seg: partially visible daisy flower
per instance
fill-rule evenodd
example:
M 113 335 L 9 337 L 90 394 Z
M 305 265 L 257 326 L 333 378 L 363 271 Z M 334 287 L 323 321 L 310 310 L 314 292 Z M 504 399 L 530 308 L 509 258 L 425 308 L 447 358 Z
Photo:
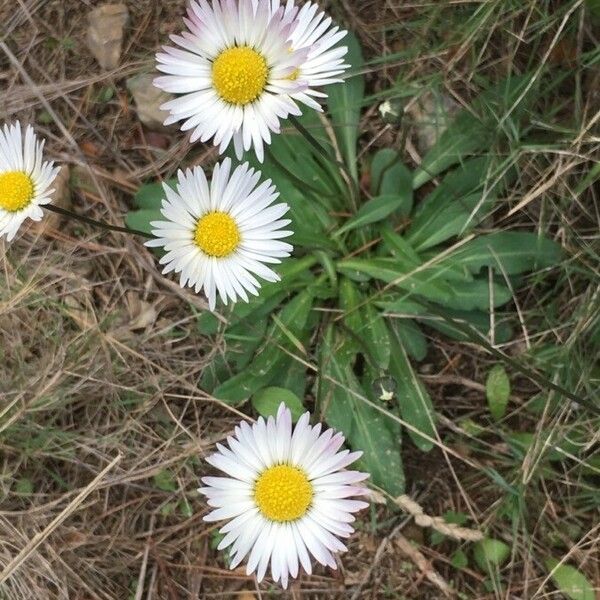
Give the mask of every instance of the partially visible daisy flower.
M 51 202 L 51 195 L 54 190 L 49 188 L 60 170 L 50 161 L 43 162 L 43 154 L 44 140 L 38 140 L 31 126 L 27 126 L 24 137 L 22 134 L 21 125 L 18 121 L 10 126 L 6 124 L 0 131 L 0 237 L 6 235 L 8 242 L 13 239 L 22 223 L 28 218 L 38 222 L 43 216 L 42 206 Z
M 166 46 L 156 56 L 158 70 L 167 74 L 154 80 L 154 84 L 161 90 L 182 95 L 160 107 L 171 112 L 164 125 L 182 121 L 181 130 L 193 130 L 190 141 L 213 139 L 222 154 L 233 140 L 238 159 L 246 151 L 253 147 L 260 162 L 264 157 L 264 144 L 271 144 L 271 132 L 280 133 L 280 120 L 292 114 L 297 116 L 302 113 L 290 95 L 305 88 L 306 84 L 294 75 L 307 56 L 308 49 L 293 51 L 288 41 L 293 25 L 284 15 L 284 10 L 271 11 L 271 0 L 213 0 L 212 8 L 206 0 L 191 1 L 188 11 L 188 18 L 184 20 L 189 30 L 179 35 L 172 35 L 171 39 L 179 48 Z
M 206 460 L 228 477 L 203 477 L 202 482 L 207 486 L 199 489 L 214 510 L 204 518 L 208 521 L 229 520 L 219 531 L 225 535 L 217 549 L 230 548 L 231 568 L 238 566 L 248 554 L 247 575 L 256 572 L 258 581 L 262 581 L 270 563 L 272 578 L 287 587 L 289 577 L 297 578 L 300 564 L 308 574 L 312 573 L 311 556 L 320 564 L 336 569 L 335 553 L 347 550 L 339 538 L 347 538 L 355 531 L 350 524 L 355 520 L 354 513 L 369 505 L 351 497 L 367 495 L 367 490 L 359 484 L 369 476 L 364 473 L 344 469 L 361 456 L 361 452 L 339 451 L 344 441 L 344 436 L 329 429 L 322 433 L 322 425 L 310 426 L 308 412 L 301 417 L 292 432 L 291 412 L 281 403 L 276 417 L 265 421 L 262 417 L 252 426 L 243 421 L 235 429 L 235 437 L 228 437 L 228 447 L 218 444 L 218 451 Z
M 146 242 L 147 247 L 164 247 L 166 253 L 159 262 L 165 265 L 163 273 L 180 273 L 180 286 L 194 287 L 197 294 L 204 289 L 211 310 L 215 309 L 217 292 L 224 303 L 237 300 L 238 296 L 247 302 L 249 293 L 257 296 L 260 285 L 254 274 L 269 282 L 279 281 L 279 276 L 264 263 L 281 263 L 281 258 L 288 257 L 293 249 L 291 245 L 280 240 L 291 235 L 292 231 L 282 229 L 292 221 L 282 218 L 290 207 L 284 203 L 273 204 L 279 195 L 270 179 L 259 184 L 261 174 L 246 163 L 239 166 L 231 173 L 232 160 L 228 158 L 215 166 L 210 186 L 201 167 L 178 172 L 177 192 L 164 183 L 165 198 L 162 202 L 162 214 L 168 220 L 151 222 L 152 232 L 157 238 Z
M 321 11 L 316 3 L 309 2 L 298 8 L 293 0 L 288 0 L 284 8 L 285 19 L 293 24 L 289 40 L 291 51 L 303 50 L 308 52 L 305 59 L 291 77 L 306 82 L 307 88 L 291 92 L 291 97 L 318 111 L 322 111 L 321 104 L 314 98 L 326 98 L 328 95 L 316 89 L 327 85 L 344 82 L 340 77 L 351 66 L 346 64 L 344 58 L 348 52 L 348 46 L 335 46 L 349 33 L 333 23 L 332 18 L 327 16 L 325 12 Z M 282 0 L 271 0 L 271 10 L 274 14 L 282 8 Z

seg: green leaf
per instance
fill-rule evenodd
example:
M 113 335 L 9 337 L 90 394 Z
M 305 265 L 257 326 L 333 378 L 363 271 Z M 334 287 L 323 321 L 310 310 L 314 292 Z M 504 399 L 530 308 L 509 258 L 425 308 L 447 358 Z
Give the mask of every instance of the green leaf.
M 363 343 L 360 332 L 364 327 L 362 320 L 362 316 L 359 308 L 363 301 L 363 298 L 355 282 L 347 277 L 340 277 L 339 295 L 338 298 L 339 306 L 343 313 L 343 322 L 348 334 L 344 344 L 344 353 L 355 355 L 363 348 Z
M 229 321 L 229 328 L 240 325 L 245 321 L 252 322 L 263 316 L 268 316 L 274 311 L 281 300 L 285 298 L 287 293 L 305 289 L 316 280 L 310 269 L 318 262 L 314 255 L 308 255 L 300 259 L 289 258 L 281 264 L 274 267 L 280 277 L 280 281 L 270 283 L 266 283 L 262 286 L 258 297 L 251 297 L 249 303 L 239 302 L 234 305 Z
M 452 296 L 452 290 L 445 281 L 441 280 L 443 276 L 443 271 L 439 269 L 417 270 L 413 264 L 407 261 L 403 261 L 398 258 L 391 259 L 381 258 L 373 259 L 348 259 L 339 261 L 337 267 L 340 272 L 347 274 L 354 272 L 365 274 L 372 278 L 392 284 L 414 295 L 421 295 L 432 300 L 442 302 Z
M 510 396 L 511 387 L 509 378 L 502 364 L 497 364 L 489 372 L 486 382 L 486 394 L 489 408 L 493 418 L 498 421 L 504 417 Z
M 467 556 L 463 551 L 459 549 L 453 554 L 451 558 L 451 562 L 452 566 L 456 569 L 465 569 L 468 565 L 468 560 Z
M 482 150 L 488 149 L 494 142 L 500 130 L 498 122 L 504 113 L 511 107 L 530 81 L 532 75 L 523 75 L 510 77 L 480 94 L 468 109 L 463 109 L 440 137 L 437 143 L 425 156 L 420 167 L 414 172 L 413 187 L 417 189 L 451 166 Z M 520 111 L 513 111 L 512 120 L 517 119 L 525 104 L 521 101 Z
M 96 102 L 106 103 L 110 101 L 114 97 L 115 93 L 115 88 L 111 85 L 107 85 L 109 86 L 104 86 L 100 88 L 96 97 Z
M 600 161 L 593 166 L 586 175 L 580 182 L 574 190 L 574 194 L 579 196 L 585 192 L 585 190 L 592 186 L 600 177 Z M 600 0 L 596 0 L 599 9 L 600 14 Z
M 37 117 L 37 121 L 41 124 L 48 125 L 54 122 L 54 118 L 48 111 L 44 110 L 38 113 Z
M 251 361 L 255 353 L 264 340 L 267 330 L 268 321 L 266 315 L 259 315 L 257 310 L 256 315 L 251 324 L 237 325 L 230 326 L 225 332 L 225 341 L 226 353 L 218 354 L 215 358 L 204 370 L 200 382 L 202 389 L 213 390 L 221 383 L 231 378 L 232 374 L 246 368 Z M 279 302 L 283 296 L 279 296 L 275 301 Z M 268 309 L 269 301 L 265 308 Z
M 280 312 L 275 323 L 264 341 L 264 345 L 257 353 L 249 367 L 217 387 L 213 393 L 215 397 L 231 404 L 237 404 L 242 402 L 252 395 L 259 389 L 268 385 L 281 367 L 286 362 L 288 355 L 285 350 L 299 351 L 295 348 L 296 338 L 301 337 L 312 307 L 314 296 L 312 289 L 308 288 L 295 296 Z
M 412 264 L 416 267 L 423 263 L 415 250 L 407 240 L 403 237 L 394 232 L 390 226 L 386 226 L 381 228 L 380 232 L 387 248 L 391 252 L 393 256 L 397 257 L 408 264 Z
M 291 412 L 293 422 L 296 422 L 306 410 L 297 395 L 290 391 L 279 387 L 268 387 L 260 390 L 252 397 L 252 404 L 256 411 L 264 417 L 275 416 L 282 401 Z
M 396 298 L 390 297 L 381 301 L 377 301 L 376 305 L 383 309 L 386 315 L 393 315 L 396 319 L 400 316 L 405 318 L 408 316 L 413 317 L 423 315 L 426 311 L 425 307 L 416 301 L 409 299 L 405 296 Z
M 355 283 L 346 277 L 340 278 L 339 293 L 339 301 L 340 307 L 343 312 L 343 321 L 350 331 L 357 335 L 362 326 L 362 322 L 359 310 L 359 307 L 363 300 L 358 288 Z
M 412 182 L 412 172 L 401 162 L 399 153 L 392 149 L 385 148 L 376 152 L 371 165 L 371 192 L 373 196 L 393 194 L 401 196 L 404 200 L 406 214 L 410 213 L 412 206 L 413 197 Z
M 434 212 L 424 211 L 414 219 L 406 234 L 406 240 L 418 251 L 422 251 L 437 245 L 453 237 L 467 233 L 483 219 L 496 199 L 487 192 L 484 196 L 480 193 L 470 195 L 440 206 Z
M 316 203 L 309 193 L 305 190 L 299 189 L 283 175 L 276 175 L 273 179 L 282 198 L 284 198 L 289 207 L 287 217 L 292 220 L 294 234 L 288 240 L 295 246 L 310 248 L 337 250 L 337 246 L 326 232 L 334 228 L 334 221 L 326 208 Z M 315 171 L 318 165 L 314 164 Z
M 473 229 L 486 215 L 498 196 L 502 193 L 507 184 L 515 175 L 515 169 L 510 167 L 510 163 L 495 166 L 490 157 L 479 157 L 466 161 L 448 173 L 437 187 L 419 204 L 414 212 L 413 221 L 406 235 L 414 247 L 422 250 L 436 245 L 454 236 L 462 235 Z
M 372 303 L 367 303 L 361 308 L 362 321 L 363 325 L 357 333 L 361 338 L 370 356 L 375 363 L 375 367 L 379 370 L 386 370 L 389 364 L 391 351 L 391 345 L 388 330 L 384 318 Z
M 127 227 L 148 233 L 151 233 L 152 229 L 150 222 L 165 219 L 158 209 L 141 209 L 136 211 L 130 211 L 125 218 L 125 223 Z
M 476 562 L 482 571 L 489 573 L 493 573 L 501 567 L 506 561 L 510 555 L 510 547 L 502 541 L 490 538 L 486 538 L 476 543 L 474 550 L 474 557 Z
M 161 181 L 140 186 L 133 199 L 135 206 L 140 209 L 161 209 L 162 201 L 166 196 Z M 171 179 L 165 182 L 165 183 L 175 190 L 177 181 L 176 179 Z
M 167 517 L 172 515 L 176 509 L 177 505 L 175 502 L 169 502 L 165 504 L 162 507 L 160 512 L 163 517 Z
M 321 417 L 331 426 L 347 434 L 352 429 L 354 400 L 346 388 L 352 386 L 356 392 L 360 389 L 352 373 L 352 363 L 356 354 L 356 344 L 340 332 L 331 324 L 327 329 L 320 345 L 318 388 L 317 398 Z
M 162 491 L 173 492 L 177 490 L 177 486 L 176 481 L 171 472 L 167 470 L 161 470 L 153 477 L 153 481 L 155 486 Z
M 505 285 L 496 281 L 491 282 L 486 278 L 463 282 L 459 282 L 452 284 L 453 296 L 441 304 L 452 309 L 465 311 L 476 310 L 489 311 L 490 307 L 499 307 L 504 305 L 512 300 L 513 296 L 510 289 Z
M 334 262 L 331 256 L 327 253 L 321 250 L 318 250 L 313 253 L 323 268 L 329 279 L 331 289 L 337 294 L 338 284 L 338 277 Z
M 489 339 L 491 323 L 489 314 L 479 311 L 462 311 L 447 309 L 443 312 L 455 321 L 462 323 L 467 325 Z M 475 335 L 471 336 L 463 332 L 463 331 L 441 317 L 422 314 L 424 315 L 418 315 L 418 319 L 425 325 L 443 333 L 452 339 L 462 342 L 479 342 Z M 513 334 L 512 327 L 507 323 L 502 321 L 494 324 L 495 343 L 505 343 L 511 339 Z
M 581 457 L 588 465 L 582 465 L 592 467 L 589 471 L 597 475 L 599 470 L 595 470 L 593 463 L 596 456 L 585 456 L 585 449 L 588 444 L 588 436 L 584 429 L 576 427 L 561 431 L 559 435 L 555 430 L 538 429 L 535 434 L 527 432 L 510 432 L 502 435 L 516 457 L 521 461 L 527 453 L 534 452 L 537 459 L 547 459 L 553 462 L 560 462 L 569 460 L 573 457 Z
M 405 480 L 401 454 L 401 428 L 399 424 L 362 400 L 353 397 L 353 421 L 349 439 L 354 450 L 361 450 L 365 453 L 359 462 L 370 475 L 371 482 L 380 487 L 393 496 L 397 497 L 405 492 Z
M 436 438 L 435 415 L 431 399 L 424 386 L 417 376 L 413 369 L 405 349 L 392 330 L 392 350 L 390 364 L 390 375 L 396 379 L 398 385 L 397 394 L 400 411 L 403 419 L 417 431 L 408 430 L 409 435 L 417 447 L 425 452 L 430 451 L 434 445 L 432 440 Z M 427 438 L 420 436 L 419 432 L 425 434 Z
M 454 252 L 443 259 L 443 263 L 458 264 L 474 273 L 478 273 L 483 267 L 491 267 L 500 272 L 500 264 L 505 274 L 512 275 L 558 265 L 562 256 L 561 248 L 557 243 L 536 234 L 525 232 L 497 232 L 480 236 L 464 244 Z
M 284 165 L 288 173 L 292 173 L 295 177 L 294 181 L 301 184 L 297 187 L 303 192 L 309 183 L 312 190 L 316 189 L 320 194 L 329 194 L 346 191 L 347 187 L 340 173 L 337 165 L 317 151 L 300 132 L 293 128 L 284 135 L 274 137 L 272 147 L 280 165 Z M 315 111 L 306 111 L 298 120 L 330 155 L 335 156 L 335 149 L 322 120 L 319 114 Z M 324 201 L 323 198 L 315 197 L 319 202 Z
M 338 236 L 349 231 L 374 223 L 384 220 L 396 211 L 401 211 L 404 215 L 407 211 L 407 197 L 399 194 L 389 194 L 376 197 L 363 204 L 357 213 L 335 232 L 334 236 Z
M 271 380 L 271 385 L 281 387 L 290 391 L 300 398 L 305 398 L 307 387 L 307 367 L 302 361 L 290 356 L 286 362 L 282 364 L 280 372 Z M 303 339 L 302 342 L 307 344 L 308 340 Z
M 179 503 L 178 506 L 180 513 L 186 518 L 191 518 L 193 515 L 193 510 L 187 498 L 183 498 Z
M 390 347 L 388 335 L 384 320 L 377 309 L 372 304 L 367 302 L 354 282 L 347 277 L 342 277 L 340 281 L 339 298 L 340 306 L 344 313 L 343 321 L 349 333 L 347 343 L 348 348 L 352 347 L 354 354 L 361 349 L 368 355 L 369 361 L 378 369 L 386 369 L 389 362 Z
M 363 104 L 365 83 L 364 77 L 360 72 L 364 65 L 361 47 L 355 35 L 350 34 L 344 38 L 340 44 L 348 47 L 348 53 L 344 58 L 352 67 L 354 72 L 342 83 L 328 87 L 328 107 L 336 135 L 339 141 L 344 159 L 355 180 L 358 181 L 357 144 L 361 109 Z
M 201 313 L 199 311 L 195 311 L 197 315 L 196 322 L 198 331 L 203 335 L 212 335 L 216 334 L 219 330 L 221 326 L 221 322 L 217 316 L 213 313 L 209 311 L 205 311 Z
M 600 0 L 586 0 L 585 4 L 591 15 L 593 21 L 600 21 Z
M 19 494 L 28 495 L 33 494 L 33 484 L 31 480 L 27 478 L 21 478 L 17 480 L 15 487 L 15 492 Z
M 554 559 L 548 559 L 545 561 L 547 569 L 551 572 L 553 581 L 559 590 L 571 600 L 595 600 L 596 596 L 594 587 L 586 577 L 577 569 L 571 566 L 564 564 L 560 564 L 560 562 Z
M 401 344 L 412 358 L 418 361 L 424 360 L 427 354 L 427 340 L 417 323 L 412 320 L 404 319 L 392 319 L 391 324 Z
M 295 128 L 291 127 L 280 135 L 274 137 L 262 165 L 252 154 L 246 157 L 252 166 L 261 171 L 264 179 L 271 178 L 281 195 L 290 206 L 290 217 L 294 222 L 294 244 L 299 244 L 297 236 L 303 237 L 316 227 L 328 229 L 327 222 L 333 224 L 333 219 L 328 213 L 335 208 L 340 209 L 344 207 L 344 194 L 348 191 L 338 167 L 330 160 L 326 160 Z M 319 116 L 316 111 L 306 111 L 298 120 L 330 155 L 335 156 L 335 150 Z M 237 161 L 232 147 L 229 151 L 232 160 Z M 324 235 L 320 247 L 329 241 Z
M 498 196 L 501 192 L 506 178 L 499 178 L 495 187 L 491 187 L 489 181 L 493 179 L 492 158 L 489 156 L 482 156 L 466 160 L 444 175 L 439 185 L 432 190 L 424 199 L 418 203 L 414 212 L 414 218 L 422 218 L 424 213 L 432 215 L 441 207 L 452 203 L 461 198 L 483 191 L 484 187 Z

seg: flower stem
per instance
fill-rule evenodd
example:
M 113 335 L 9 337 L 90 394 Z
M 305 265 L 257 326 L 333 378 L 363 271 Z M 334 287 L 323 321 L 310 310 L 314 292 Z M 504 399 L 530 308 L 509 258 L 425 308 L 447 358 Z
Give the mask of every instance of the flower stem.
M 47 204 L 42 207 L 52 212 L 57 213 L 72 219 L 78 220 L 91 225 L 97 227 L 107 230 L 141 236 L 147 238 L 153 238 L 153 235 L 143 231 L 109 224 L 103 221 L 99 221 L 73 212 L 69 210 L 51 204 Z

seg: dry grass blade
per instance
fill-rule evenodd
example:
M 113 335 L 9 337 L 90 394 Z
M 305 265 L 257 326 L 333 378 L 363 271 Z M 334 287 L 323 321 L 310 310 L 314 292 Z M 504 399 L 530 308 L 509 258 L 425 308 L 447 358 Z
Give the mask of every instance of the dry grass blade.
M 103 469 L 94 478 L 91 482 L 80 491 L 77 495 L 48 525 L 45 529 L 32 538 L 14 558 L 0 573 L 0 584 L 6 581 L 29 557 L 44 540 L 66 519 L 82 505 L 88 495 L 94 491 L 101 483 L 107 473 L 111 471 L 122 459 L 123 455 L 118 455 Z
M 371 196 L 372 158 L 383 148 L 395 149 L 411 169 L 424 162 L 428 133 L 439 137 L 449 115 L 415 108 L 426 96 L 440 99 L 440 105 L 469 109 L 482 91 L 512 75 L 525 77 L 525 88 L 501 111 L 491 113 L 495 141 L 483 150 L 502 164 L 496 179 L 509 175 L 512 180 L 478 226 L 423 255 L 422 265 L 405 270 L 395 282 L 371 287 L 364 304 L 379 306 L 401 284 L 435 269 L 474 235 L 495 230 L 531 231 L 561 244 L 564 258 L 551 268 L 517 278 L 489 269 L 489 319 L 493 352 L 472 338 L 456 342 L 430 326 L 444 320 L 432 312 L 418 322 L 428 353 L 411 362 L 435 405 L 437 434 L 423 436 L 434 448 L 422 453 L 406 434 L 419 432 L 400 412 L 402 398 L 376 403 L 368 393 L 372 366 L 359 359 L 350 366 L 366 392 L 362 394 L 329 377 L 333 387 L 392 422 L 401 433 L 406 492 L 397 499 L 374 493 L 371 509 L 362 513 L 337 571 L 317 566 L 311 578 L 302 574 L 285 593 L 228 568 L 227 555 L 217 551 L 219 526 L 202 521 L 208 507 L 197 492 L 200 477 L 213 472 L 202 458 L 242 420 L 257 417 L 249 402 L 234 406 L 215 398 L 204 377 L 219 366 L 238 341 L 224 333 L 228 312 L 219 313 L 209 334 L 204 326 L 207 301 L 159 272 L 156 258 L 138 241 L 66 221 L 27 225 L 13 243 L 0 242 L 0 598 L 9 600 L 250 598 L 283 597 L 338 600 L 474 598 L 553 598 L 561 594 L 545 561 L 550 558 L 579 570 L 592 583 L 600 582 L 597 443 L 600 421 L 576 399 L 598 397 L 600 199 L 598 173 L 600 107 L 597 17 L 587 0 L 484 0 L 317 0 L 336 22 L 356 33 L 364 50 L 367 93 L 360 120 L 359 160 L 361 200 Z M 69 166 L 73 209 L 91 218 L 120 224 L 141 184 L 172 179 L 178 168 L 199 165 L 210 171 L 218 156 L 215 147 L 189 143 L 188 135 L 173 129 L 143 125 L 126 80 L 154 71 L 154 55 L 172 34 L 179 34 L 188 0 L 123 0 L 130 14 L 118 67 L 103 73 L 85 43 L 89 12 L 103 3 L 92 0 L 0 0 L 0 119 L 34 124 L 51 159 Z M 320 327 L 304 339 L 293 334 L 279 318 L 289 344 L 280 347 L 287 361 L 305 376 L 305 407 L 318 410 Z M 505 364 L 510 386 L 505 414 L 492 419 L 485 380 L 497 363 Z M 328 291 L 315 300 L 315 312 L 325 325 L 345 326 L 353 312 L 339 310 Z M 482 566 L 476 557 L 483 535 L 508 555 L 505 561 Z M 376 256 L 384 238 L 379 233 L 348 249 L 346 258 Z M 406 106 L 402 124 L 383 122 L 378 108 L 386 100 Z M 325 114 L 322 121 L 338 161 L 343 157 L 334 129 Z M 415 207 L 444 179 L 444 173 L 414 193 Z M 510 303 L 498 307 L 494 301 L 495 283 L 509 289 Z M 527 378 L 523 365 L 559 387 L 558 391 Z M 392 224 L 403 237 L 414 220 L 408 216 Z M 505 343 L 493 337 L 506 324 L 514 333 Z M 413 317 L 407 309 L 393 314 L 402 326 Z M 329 279 L 342 278 L 333 261 Z M 496 189 L 491 172 L 484 188 Z M 241 336 L 255 335 L 255 322 Z

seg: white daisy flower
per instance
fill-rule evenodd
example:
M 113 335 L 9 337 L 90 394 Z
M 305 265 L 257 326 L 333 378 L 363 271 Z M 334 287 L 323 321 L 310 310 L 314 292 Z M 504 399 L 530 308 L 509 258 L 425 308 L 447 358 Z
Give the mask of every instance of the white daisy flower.
M 164 125 L 182 121 L 181 130 L 193 130 L 190 140 L 206 142 L 212 138 L 222 154 L 233 139 L 237 157 L 241 158 L 243 151 L 254 147 L 258 159 L 262 162 L 264 155 L 263 145 L 271 143 L 271 132 L 280 133 L 280 120 L 292 114 L 297 116 L 302 113 L 289 94 L 302 90 L 307 85 L 294 75 L 308 53 L 307 49 L 293 51 L 288 41 L 293 24 L 285 15 L 284 10 L 271 11 L 271 0 L 213 0 L 212 8 L 206 0 L 191 0 L 185 22 L 189 30 L 170 38 L 179 48 L 165 46 L 156 56 L 158 70 L 167 74 L 156 79 L 154 83 L 159 89 L 181 95 L 160 107 L 171 112 Z
M 322 111 L 321 105 L 313 98 L 326 98 L 327 94 L 314 89 L 344 81 L 339 77 L 351 66 L 345 63 L 344 58 L 348 52 L 348 46 L 333 47 L 346 36 L 348 32 L 334 25 L 332 18 L 327 16 L 325 12 L 321 11 L 316 3 L 308 2 L 298 9 L 293 0 L 288 0 L 285 6 L 284 18 L 293 24 L 289 40 L 291 50 L 296 51 L 303 50 L 308 52 L 306 58 L 291 76 L 306 83 L 308 87 L 291 93 L 291 97 L 318 111 Z M 274 14 L 281 9 L 282 0 L 271 0 L 272 4 L 271 9 Z
M 215 308 L 217 291 L 223 303 L 237 300 L 238 296 L 247 302 L 249 292 L 257 297 L 260 284 L 254 274 L 269 282 L 279 281 L 280 276 L 264 263 L 280 263 L 282 258 L 290 256 L 293 246 L 279 240 L 292 235 L 292 231 L 281 229 L 290 223 L 290 219 L 281 219 L 290 208 L 284 203 L 272 204 L 280 196 L 270 179 L 259 184 L 261 174 L 246 163 L 239 166 L 231 173 L 232 160 L 228 158 L 215 166 L 210 186 L 201 167 L 178 172 L 177 192 L 163 183 L 166 198 L 162 201 L 162 212 L 167 221 L 150 222 L 156 238 L 145 243 L 148 247 L 164 247 L 166 253 L 159 262 L 165 265 L 163 273 L 180 273 L 180 286 L 194 287 L 197 294 L 204 288 L 211 311 Z
M 230 548 L 231 568 L 237 567 L 248 554 L 247 575 L 256 572 L 258 581 L 262 581 L 270 562 L 272 578 L 287 587 L 289 577 L 297 578 L 300 564 L 309 575 L 312 571 L 310 555 L 320 564 L 336 569 L 335 553 L 347 550 L 339 538 L 348 538 L 353 532 L 354 513 L 368 506 L 366 502 L 350 499 L 366 494 L 367 490 L 358 484 L 367 478 L 368 474 L 344 469 L 361 456 L 361 452 L 338 451 L 344 442 L 344 436 L 329 429 L 322 433 L 321 423 L 311 427 L 308 412 L 300 418 L 293 431 L 290 411 L 281 403 L 276 418 L 260 419 L 252 426 L 243 421 L 235 429 L 235 437 L 228 437 L 228 447 L 218 444 L 218 452 L 208 457 L 207 462 L 225 473 L 228 477 L 205 477 L 201 480 L 206 486 L 198 490 L 208 498 L 208 504 L 215 509 L 204 518 L 208 521 L 230 520 L 219 531 L 225 535 L 217 549 Z
M 0 131 L 0 237 L 6 235 L 8 242 L 13 239 L 22 223 L 28 218 L 38 222 L 43 216 L 42 206 L 51 202 L 51 195 L 54 190 L 49 188 L 60 170 L 51 162 L 43 162 L 43 154 L 44 140 L 38 140 L 31 126 L 27 126 L 24 137 L 22 134 L 21 125 L 19 121 L 10 126 L 6 124 Z

